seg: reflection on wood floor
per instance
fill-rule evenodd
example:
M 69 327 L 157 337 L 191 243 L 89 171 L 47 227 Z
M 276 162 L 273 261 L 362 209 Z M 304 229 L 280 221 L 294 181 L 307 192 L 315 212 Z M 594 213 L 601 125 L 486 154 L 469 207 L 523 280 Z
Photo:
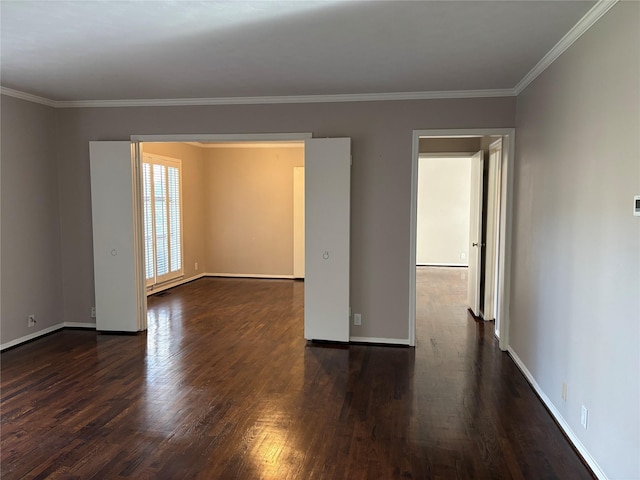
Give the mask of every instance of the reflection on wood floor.
M 98 335 L 90 331 L 64 330 L 2 354 L 1 465 L 3 479 L 45 478 L 216 479 L 510 479 L 592 478 L 509 357 L 498 350 L 491 324 L 478 323 L 466 314 L 464 269 L 418 268 L 418 347 L 340 346 L 307 344 L 302 338 L 303 283 L 284 280 L 204 279 L 173 289 L 169 295 L 149 298 L 149 333 L 132 336 Z

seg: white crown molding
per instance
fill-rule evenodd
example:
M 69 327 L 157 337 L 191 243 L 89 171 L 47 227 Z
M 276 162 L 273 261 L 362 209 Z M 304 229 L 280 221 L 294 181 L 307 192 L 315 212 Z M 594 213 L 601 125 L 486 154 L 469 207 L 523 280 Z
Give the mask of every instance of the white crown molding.
M 322 95 L 292 96 L 233 97 L 201 98 L 155 99 L 107 100 L 88 100 L 56 101 L 34 96 L 26 93 L 2 87 L 2 94 L 37 102 L 57 108 L 79 108 L 138 107 L 233 105 L 277 104 L 298 103 L 330 103 L 376 101 L 420 100 L 439 99 L 503 97 L 515 96 L 514 89 L 498 89 L 476 90 L 410 92 Z
M 6 87 L 0 86 L 0 94 L 24 100 L 31 102 L 40 104 L 52 107 L 56 107 L 58 102 L 46 98 L 23 92 Z
M 574 43 L 605 14 L 619 1 L 617 0 L 599 0 L 572 28 L 536 65 L 513 89 L 516 96 L 518 95 L 541 74 L 563 53 Z
M 495 89 L 491 90 L 477 90 L 410 92 L 379 93 L 363 94 L 308 95 L 300 96 L 268 96 L 246 97 L 185 98 L 171 99 L 143 99 L 121 100 L 71 101 L 56 102 L 56 107 L 63 108 L 98 107 L 130 107 L 153 106 L 195 106 L 228 105 L 284 104 L 323 103 L 359 102 L 370 101 L 378 101 L 473 98 L 515 96 L 513 89 Z
M 619 0 L 599 0 L 548 53 L 525 76 L 514 88 L 473 90 L 407 92 L 321 95 L 279 96 L 233 97 L 197 98 L 100 100 L 81 100 L 57 101 L 0 86 L 0 93 L 9 96 L 57 108 L 122 107 L 184 106 L 231 105 L 328 103 L 378 101 L 419 100 L 506 97 L 517 96 L 607 12 L 616 4 Z

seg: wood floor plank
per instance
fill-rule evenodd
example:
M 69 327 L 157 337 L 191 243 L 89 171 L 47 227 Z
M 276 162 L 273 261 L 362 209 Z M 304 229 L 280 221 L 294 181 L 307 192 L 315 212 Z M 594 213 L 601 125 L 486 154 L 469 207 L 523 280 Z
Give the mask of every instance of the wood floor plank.
M 4 479 L 66 478 L 80 479 L 588 479 L 592 477 L 508 355 L 500 352 L 490 326 L 477 322 L 465 312 L 466 274 L 464 269 L 420 268 L 417 276 L 417 348 L 306 343 L 303 338 L 303 282 L 285 280 L 203 279 L 172 289 L 167 295 L 149 297 L 149 332 L 132 336 L 104 335 L 89 331 L 64 330 L 2 353 L 0 405 L 0 476 Z

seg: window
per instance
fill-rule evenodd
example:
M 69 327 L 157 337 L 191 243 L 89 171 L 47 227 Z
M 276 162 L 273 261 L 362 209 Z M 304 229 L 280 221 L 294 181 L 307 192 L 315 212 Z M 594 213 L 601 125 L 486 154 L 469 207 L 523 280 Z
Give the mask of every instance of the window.
M 147 286 L 165 282 L 183 275 L 182 246 L 182 213 L 181 190 L 181 160 L 173 159 L 154 155 L 144 154 L 142 165 L 145 265 L 145 274 Z

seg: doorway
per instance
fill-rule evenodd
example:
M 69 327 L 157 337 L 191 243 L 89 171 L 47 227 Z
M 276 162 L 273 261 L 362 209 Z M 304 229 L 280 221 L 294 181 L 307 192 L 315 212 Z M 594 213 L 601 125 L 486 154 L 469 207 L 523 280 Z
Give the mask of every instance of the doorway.
M 417 204 L 417 231 L 416 262 L 418 266 L 468 267 L 469 243 L 470 199 L 471 152 L 461 153 L 419 153 Z
M 178 277 L 167 282 L 155 282 L 147 291 L 155 293 L 204 276 L 249 278 L 292 279 L 295 271 L 294 240 L 295 212 L 305 207 L 296 203 L 294 179 L 298 170 L 304 170 L 304 143 L 299 141 L 278 142 L 178 142 L 145 142 L 140 144 L 144 163 L 159 158 L 170 159 L 179 164 L 180 196 L 176 210 L 177 225 L 182 227 L 177 236 L 171 227 L 169 233 L 176 236 L 180 263 L 172 267 Z M 145 218 L 145 257 L 148 269 L 149 260 L 163 260 L 161 255 L 147 254 L 147 238 L 156 233 L 147 217 L 157 215 L 158 208 L 148 208 L 148 189 L 145 182 L 144 214 Z M 171 222 L 165 222 L 164 229 L 159 231 L 167 238 L 166 227 Z M 304 257 L 304 243 L 298 255 Z
M 510 242 L 511 183 L 515 134 L 515 129 L 467 129 L 463 130 L 417 130 L 413 132 L 413 146 L 411 196 L 410 269 L 409 328 L 410 345 L 415 345 L 416 333 L 416 286 L 417 240 L 418 165 L 421 151 L 420 143 L 430 141 L 435 145 L 433 150 L 450 154 L 473 151 L 473 148 L 460 148 L 462 144 L 483 141 L 483 147 L 488 151 L 485 158 L 489 159 L 489 149 L 493 148 L 496 140 L 501 139 L 501 157 L 498 161 L 498 169 L 486 170 L 485 177 L 494 176 L 494 187 L 485 189 L 483 213 L 486 213 L 487 205 L 491 203 L 486 195 L 492 195 L 494 204 L 490 206 L 496 214 L 490 227 L 495 233 L 495 254 L 487 260 L 482 254 L 487 243 L 486 236 L 481 236 L 473 242 L 473 231 L 470 237 L 469 248 L 477 248 L 471 246 L 472 242 L 478 244 L 479 261 L 478 266 L 485 265 L 495 270 L 492 278 L 489 274 L 490 281 L 495 287 L 495 305 L 489 305 L 495 312 L 495 332 L 501 349 L 506 350 L 508 343 L 509 264 Z M 487 278 L 486 269 L 482 268 L 479 278 Z M 486 214 L 482 223 L 486 229 L 487 219 Z M 442 148 L 445 144 L 449 144 L 449 148 Z M 486 179 L 481 185 L 487 184 Z
M 205 151 L 206 161 L 216 157 L 215 153 L 219 151 L 216 147 L 227 146 L 246 147 L 251 144 L 264 146 L 277 144 L 302 145 L 306 139 L 311 138 L 311 134 L 304 133 L 300 134 L 273 134 L 257 135 L 253 134 L 213 135 L 155 135 L 131 136 L 132 143 L 136 146 L 136 162 L 140 161 L 143 151 L 148 151 L 151 147 L 169 143 L 197 145 Z M 290 275 L 281 275 L 277 273 L 263 274 L 274 265 L 257 265 L 258 270 L 248 271 L 246 262 L 241 261 L 236 265 L 227 261 L 220 264 L 218 257 L 224 258 L 224 256 L 207 254 L 204 244 L 194 256 L 187 250 L 185 258 L 192 279 L 208 276 L 230 276 L 242 277 L 248 274 L 256 278 L 293 278 L 293 271 Z M 230 245 L 238 244 L 233 232 L 227 231 L 226 238 L 222 239 L 223 244 L 218 246 L 223 248 Z M 212 196 L 211 189 L 204 189 L 202 193 L 205 203 L 215 204 L 217 199 Z M 207 244 L 206 240 L 211 234 L 211 228 L 204 227 L 202 233 L 203 239 L 202 243 Z M 273 258 L 273 255 L 264 255 L 265 252 L 256 251 L 254 256 L 257 260 L 262 257 Z M 230 192 L 241 193 L 232 185 L 218 185 L 218 187 L 230 188 Z M 196 226 L 197 221 L 189 221 L 187 216 L 185 223 L 190 224 L 190 230 Z M 230 165 L 228 161 L 225 165 L 220 165 L 220 171 L 229 170 Z M 199 173 L 207 179 L 216 172 L 203 172 Z M 226 220 L 233 216 L 232 212 L 226 211 L 225 216 Z M 244 158 L 237 162 L 230 162 L 238 166 L 244 163 Z M 239 176 L 244 173 L 236 171 L 234 175 Z M 243 226 L 238 224 L 238 229 L 231 230 L 242 230 Z M 193 175 L 199 175 L 194 169 Z M 183 193 L 194 193 L 187 190 Z M 146 312 L 146 296 L 145 298 L 145 314 Z M 290 190 L 293 192 L 293 183 Z M 244 254 L 243 259 L 248 258 Z M 241 233 L 235 232 L 236 236 Z
M 479 162 L 478 155 L 483 152 L 462 152 L 463 148 L 480 150 L 480 139 L 452 139 L 445 144 L 437 139 L 423 139 L 420 144 L 418 164 L 416 254 L 416 318 L 417 342 L 422 342 L 436 318 L 460 319 L 465 317 L 455 310 L 460 309 L 460 303 L 471 305 L 479 296 L 470 299 L 468 294 L 475 291 L 467 286 L 478 272 L 470 268 L 478 249 L 470 247 L 471 212 L 478 209 L 471 208 L 472 190 L 471 174 L 473 162 Z M 441 314 L 446 310 L 452 310 L 445 317 Z M 457 152 L 441 152 L 445 148 Z
M 144 255 L 142 246 L 143 222 L 141 185 L 141 143 L 169 142 L 173 143 L 194 142 L 235 142 L 304 141 L 305 189 L 305 287 L 304 336 L 307 340 L 349 341 L 349 311 L 350 149 L 350 138 L 331 138 L 313 139 L 310 134 L 241 134 L 237 135 L 154 135 L 132 136 L 131 142 L 90 142 L 90 153 L 94 234 L 94 273 L 96 284 L 97 329 L 101 331 L 137 332 L 146 329 L 146 305 L 144 291 Z M 111 198 L 116 187 L 122 191 L 120 204 L 114 210 Z M 330 192 L 324 187 L 329 183 L 335 187 Z M 125 228 L 112 228 L 117 222 Z M 118 288 L 104 288 L 115 284 Z

